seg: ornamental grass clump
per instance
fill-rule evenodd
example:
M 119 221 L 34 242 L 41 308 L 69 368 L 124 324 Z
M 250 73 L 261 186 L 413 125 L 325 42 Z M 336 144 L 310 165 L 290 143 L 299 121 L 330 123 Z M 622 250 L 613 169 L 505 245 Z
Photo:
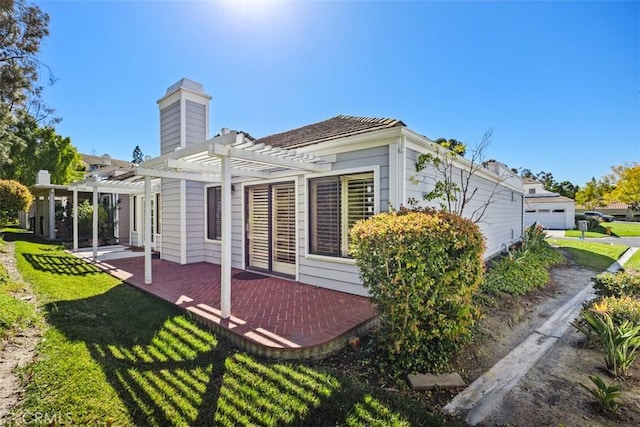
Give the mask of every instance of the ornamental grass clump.
M 383 370 L 387 367 L 396 372 L 438 372 L 447 367 L 450 357 L 468 338 L 479 313 L 473 304 L 472 298 L 483 279 L 484 266 L 482 260 L 484 249 L 484 239 L 477 226 L 470 221 L 457 215 L 426 209 L 402 209 L 398 211 L 380 214 L 354 225 L 351 231 L 351 254 L 355 259 L 365 287 L 376 304 L 380 319 L 380 325 L 374 340 L 381 360 L 379 365 Z
M 640 344 L 640 326 L 626 320 L 619 324 L 615 324 L 610 314 L 606 311 L 600 311 L 603 307 L 594 304 L 592 309 L 581 311 L 581 321 L 573 321 L 573 326 L 585 335 L 588 339 L 593 341 L 599 345 L 602 354 L 607 368 L 613 376 L 620 378 L 625 378 L 628 376 L 630 367 L 637 357 L 636 352 Z

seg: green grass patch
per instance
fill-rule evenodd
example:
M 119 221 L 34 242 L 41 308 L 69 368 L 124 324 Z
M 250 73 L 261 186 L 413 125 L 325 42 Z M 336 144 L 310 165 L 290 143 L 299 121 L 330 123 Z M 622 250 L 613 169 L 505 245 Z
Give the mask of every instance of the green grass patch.
M 605 234 L 604 230 L 600 231 L 596 230 L 593 230 L 589 231 L 585 231 L 584 233 L 584 237 L 587 238 L 598 238 L 609 237 L 611 236 Z M 582 237 L 582 231 L 576 230 L 566 230 L 565 235 L 565 237 Z
M 609 227 L 611 231 L 611 236 L 618 237 L 627 237 L 640 236 L 640 222 L 630 222 L 617 221 L 608 223 L 602 221 L 597 228 L 585 232 L 585 237 L 593 238 L 604 237 L 609 237 L 605 228 Z M 580 237 L 583 232 L 576 230 L 567 230 L 565 234 L 566 237 Z
M 345 376 L 319 361 L 288 362 L 265 360 L 242 353 L 197 324 L 172 305 L 130 287 L 63 252 L 59 246 L 20 241 L 16 243 L 18 265 L 24 277 L 30 281 L 42 303 L 48 325 L 38 349 L 38 360 L 20 371 L 27 384 L 23 406 L 13 412 L 19 414 L 44 414 L 54 418 L 53 424 L 90 425 L 145 425 L 154 426 L 177 425 L 259 425 L 264 426 L 301 425 L 465 425 L 456 419 L 444 418 L 424 404 L 368 384 L 356 377 Z
M 27 327 L 37 322 L 38 316 L 34 306 L 28 302 L 18 298 L 17 293 L 22 290 L 20 285 L 10 280 L 4 267 L 0 264 L 0 351 L 4 346 L 4 340 L 12 336 L 18 331 Z
M 34 306 L 28 302 L 19 298 L 23 290 L 21 284 L 14 282 L 9 276 L 4 266 L 0 264 L 0 351 L 4 346 L 5 339 L 12 336 L 18 331 L 27 327 L 37 321 L 38 317 Z M 6 247 L 6 242 L 0 238 L 0 251 L 4 252 Z
M 639 270 L 640 272 L 640 250 L 637 250 L 627 262 L 624 266 L 625 269 L 632 269 Z
M 627 248 L 627 246 L 614 244 L 556 239 L 551 238 L 547 241 L 553 246 L 561 248 L 567 252 L 577 264 L 583 267 L 597 271 L 604 271 L 614 262 L 618 259 Z

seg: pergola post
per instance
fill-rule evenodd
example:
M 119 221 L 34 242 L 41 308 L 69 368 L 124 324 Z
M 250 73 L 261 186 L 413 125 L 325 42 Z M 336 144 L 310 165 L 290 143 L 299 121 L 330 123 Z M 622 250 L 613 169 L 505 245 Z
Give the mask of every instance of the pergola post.
M 94 184 L 93 189 L 93 210 L 92 208 L 93 213 L 92 217 L 93 221 L 92 226 L 92 235 L 93 257 L 94 261 L 97 261 L 98 236 L 98 218 L 99 214 L 98 195 L 98 186 Z
M 78 251 L 78 190 L 74 188 L 73 193 L 73 220 L 72 218 L 73 224 L 73 251 Z
M 56 237 L 55 228 L 55 191 L 53 188 L 49 190 L 48 211 L 48 238 L 53 241 Z
M 146 284 L 152 284 L 152 269 L 151 246 L 152 242 L 151 237 L 151 194 L 151 176 L 145 176 L 145 181 L 144 218 L 144 249 L 145 253 L 144 282 Z
M 221 257 L 221 318 L 228 319 L 231 314 L 231 213 L 231 160 L 229 156 L 221 156 L 221 179 L 222 213 L 221 226 L 222 230 Z

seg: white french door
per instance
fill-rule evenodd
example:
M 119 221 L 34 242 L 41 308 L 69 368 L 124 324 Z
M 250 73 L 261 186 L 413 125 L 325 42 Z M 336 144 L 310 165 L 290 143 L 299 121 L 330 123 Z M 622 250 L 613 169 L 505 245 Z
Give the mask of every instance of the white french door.
M 248 267 L 260 269 L 271 272 L 289 275 L 295 275 L 296 246 L 295 237 L 295 186 L 293 182 L 263 185 L 248 187 L 246 195 L 247 199 L 246 228 L 247 263 Z

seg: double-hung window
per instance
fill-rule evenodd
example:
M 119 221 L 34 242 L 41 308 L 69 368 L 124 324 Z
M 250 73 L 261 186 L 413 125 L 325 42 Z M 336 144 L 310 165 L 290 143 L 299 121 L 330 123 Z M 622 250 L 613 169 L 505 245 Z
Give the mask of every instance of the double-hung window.
M 346 175 L 317 178 L 309 180 L 309 238 L 310 242 L 309 249 L 311 254 L 341 257 L 349 257 L 349 232 L 352 226 L 359 220 L 373 216 L 375 203 L 374 198 L 374 180 L 373 173 L 363 173 Z
M 207 239 L 214 240 L 221 240 L 221 187 L 219 186 L 207 188 Z

